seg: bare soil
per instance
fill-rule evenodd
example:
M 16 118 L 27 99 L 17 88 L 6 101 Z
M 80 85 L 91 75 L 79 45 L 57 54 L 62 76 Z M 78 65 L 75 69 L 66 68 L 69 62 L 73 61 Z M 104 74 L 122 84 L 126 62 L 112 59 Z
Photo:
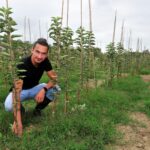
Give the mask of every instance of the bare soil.
M 123 138 L 118 138 L 117 143 L 116 145 L 109 145 L 105 148 L 108 150 L 150 150 L 150 118 L 149 118 L 143 113 L 140 112 L 130 113 L 130 117 L 133 121 L 134 122 L 128 125 L 118 125 L 117 128 L 117 132 L 118 130 L 121 134 L 122 133 Z M 141 75 L 141 78 L 146 82 L 150 82 L 150 75 Z
M 150 75 L 141 75 L 141 78 L 146 82 L 150 82 Z
M 106 148 L 109 150 L 150 150 L 150 118 L 148 118 L 145 114 L 138 112 L 134 113 L 133 112 L 130 116 L 133 121 L 132 125 L 119 125 L 117 128 L 118 131 L 122 133 L 123 137 L 123 139 L 118 139 L 117 144 L 115 145 L 110 145 Z

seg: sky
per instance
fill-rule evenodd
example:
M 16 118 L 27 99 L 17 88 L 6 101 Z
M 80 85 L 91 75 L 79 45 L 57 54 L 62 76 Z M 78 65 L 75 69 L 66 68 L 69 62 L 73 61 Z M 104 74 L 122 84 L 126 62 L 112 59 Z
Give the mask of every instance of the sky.
M 96 46 L 102 48 L 102 52 L 106 50 L 106 46 L 112 41 L 113 28 L 114 24 L 115 13 L 117 10 L 117 17 L 116 28 L 115 41 L 116 43 L 120 41 L 122 24 L 124 21 L 124 45 L 127 49 L 129 45 L 129 37 L 131 37 L 130 48 L 136 50 L 138 37 L 140 40 L 141 50 L 146 49 L 150 49 L 150 18 L 149 20 L 150 14 L 150 0 L 91 0 L 92 16 L 92 29 L 95 35 L 96 39 Z M 18 33 L 22 35 L 22 40 L 29 40 L 29 32 L 28 19 L 30 23 L 31 35 L 31 40 L 34 41 L 41 36 L 47 39 L 47 31 L 50 26 L 51 22 L 51 17 L 61 16 L 62 0 L 8 0 L 9 4 L 9 7 L 11 7 L 13 12 L 12 16 L 14 20 L 15 20 L 17 24 L 16 28 Z M 80 17 L 80 0 L 69 0 L 69 25 L 75 32 L 81 24 Z M 83 10 L 83 27 L 87 30 L 89 30 L 89 5 L 88 0 L 82 0 Z M 63 27 L 67 26 L 66 25 L 67 7 L 67 0 L 64 0 Z M 0 7 L 6 6 L 6 0 L 0 0 Z M 26 17 L 26 35 L 24 31 L 25 22 Z M 53 41 L 50 39 L 47 40 L 51 43 Z M 39 25 L 41 29 L 41 34 L 39 29 Z

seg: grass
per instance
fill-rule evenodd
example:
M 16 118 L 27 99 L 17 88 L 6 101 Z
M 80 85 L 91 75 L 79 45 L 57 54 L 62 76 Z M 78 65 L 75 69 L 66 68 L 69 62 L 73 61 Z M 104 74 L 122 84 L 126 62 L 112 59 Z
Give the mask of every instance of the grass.
M 150 69 L 148 68 L 143 68 L 140 70 L 140 74 L 147 75 L 149 75 L 150 73 Z
M 148 84 L 144 83 L 139 76 L 133 77 L 124 78 L 117 80 L 113 81 L 112 89 L 106 87 L 102 87 L 95 89 L 91 89 L 87 92 L 83 93 L 82 98 L 79 105 L 77 105 L 75 94 L 70 95 L 71 99 L 68 106 L 68 113 L 66 114 L 63 113 L 64 102 L 63 97 L 63 92 L 59 98 L 57 106 L 55 115 L 53 116 L 49 106 L 44 111 L 42 117 L 33 117 L 32 110 L 35 104 L 32 101 L 24 105 L 28 111 L 26 115 L 23 120 L 24 129 L 24 133 L 22 138 L 18 138 L 12 134 L 10 129 L 13 119 L 12 114 L 4 111 L 3 105 L 3 101 L 1 101 L 0 106 L 1 110 L 0 117 L 0 149 L 5 150 L 5 149 L 16 150 L 28 150 L 26 149 L 35 150 L 89 150 L 101 150 L 105 149 L 105 145 L 111 143 L 115 143 L 115 140 L 121 135 L 116 131 L 115 126 L 118 124 L 128 124 L 130 120 L 127 114 L 132 111 L 141 111 L 150 115 L 150 92 L 148 89 Z M 8 92 L 4 91 L 0 97 L 3 100 Z M 46 80 L 44 77 L 42 81 Z

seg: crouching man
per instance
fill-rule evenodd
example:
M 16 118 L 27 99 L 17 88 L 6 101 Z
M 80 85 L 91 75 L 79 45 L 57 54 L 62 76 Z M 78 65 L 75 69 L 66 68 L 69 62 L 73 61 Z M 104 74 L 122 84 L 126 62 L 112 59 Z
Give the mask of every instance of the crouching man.
M 50 102 L 54 100 L 54 95 L 61 90 L 59 86 L 56 84 L 57 78 L 57 77 L 56 73 L 52 70 L 52 66 L 49 59 L 48 58 L 48 54 L 49 46 L 46 40 L 47 39 L 40 38 L 34 43 L 31 51 L 31 55 L 27 57 L 22 59 L 21 63 L 17 66 L 18 70 L 23 70 L 25 71 L 20 71 L 19 75 L 23 81 L 22 89 L 20 93 L 20 98 L 21 104 L 20 108 L 21 112 L 25 112 L 25 108 L 23 107 L 22 102 L 27 101 L 33 99 L 37 102 L 37 104 L 33 112 L 34 115 L 41 115 L 41 110 L 45 108 Z M 6 98 L 5 103 L 4 103 L 6 111 L 13 111 L 13 94 L 11 90 L 10 92 Z M 21 117 L 18 117 L 18 121 L 17 125 L 14 119 L 13 130 L 13 132 L 18 135 L 22 135 L 23 126 L 22 123 Z M 39 80 L 40 80 L 44 72 L 46 70 L 48 77 L 53 81 L 49 81 L 48 83 L 43 83 L 39 84 Z

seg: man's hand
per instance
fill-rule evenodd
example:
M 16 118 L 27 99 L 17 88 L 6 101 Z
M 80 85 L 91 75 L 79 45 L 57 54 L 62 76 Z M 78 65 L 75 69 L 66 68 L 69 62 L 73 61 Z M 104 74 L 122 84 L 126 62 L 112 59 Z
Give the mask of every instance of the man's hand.
M 49 78 L 52 79 L 53 84 L 56 84 L 57 80 L 57 75 L 55 71 L 52 70 L 47 72 Z
M 38 94 L 37 92 L 37 95 L 35 97 L 36 102 L 39 103 L 43 102 L 45 95 L 45 90 L 42 88 L 39 92 Z

